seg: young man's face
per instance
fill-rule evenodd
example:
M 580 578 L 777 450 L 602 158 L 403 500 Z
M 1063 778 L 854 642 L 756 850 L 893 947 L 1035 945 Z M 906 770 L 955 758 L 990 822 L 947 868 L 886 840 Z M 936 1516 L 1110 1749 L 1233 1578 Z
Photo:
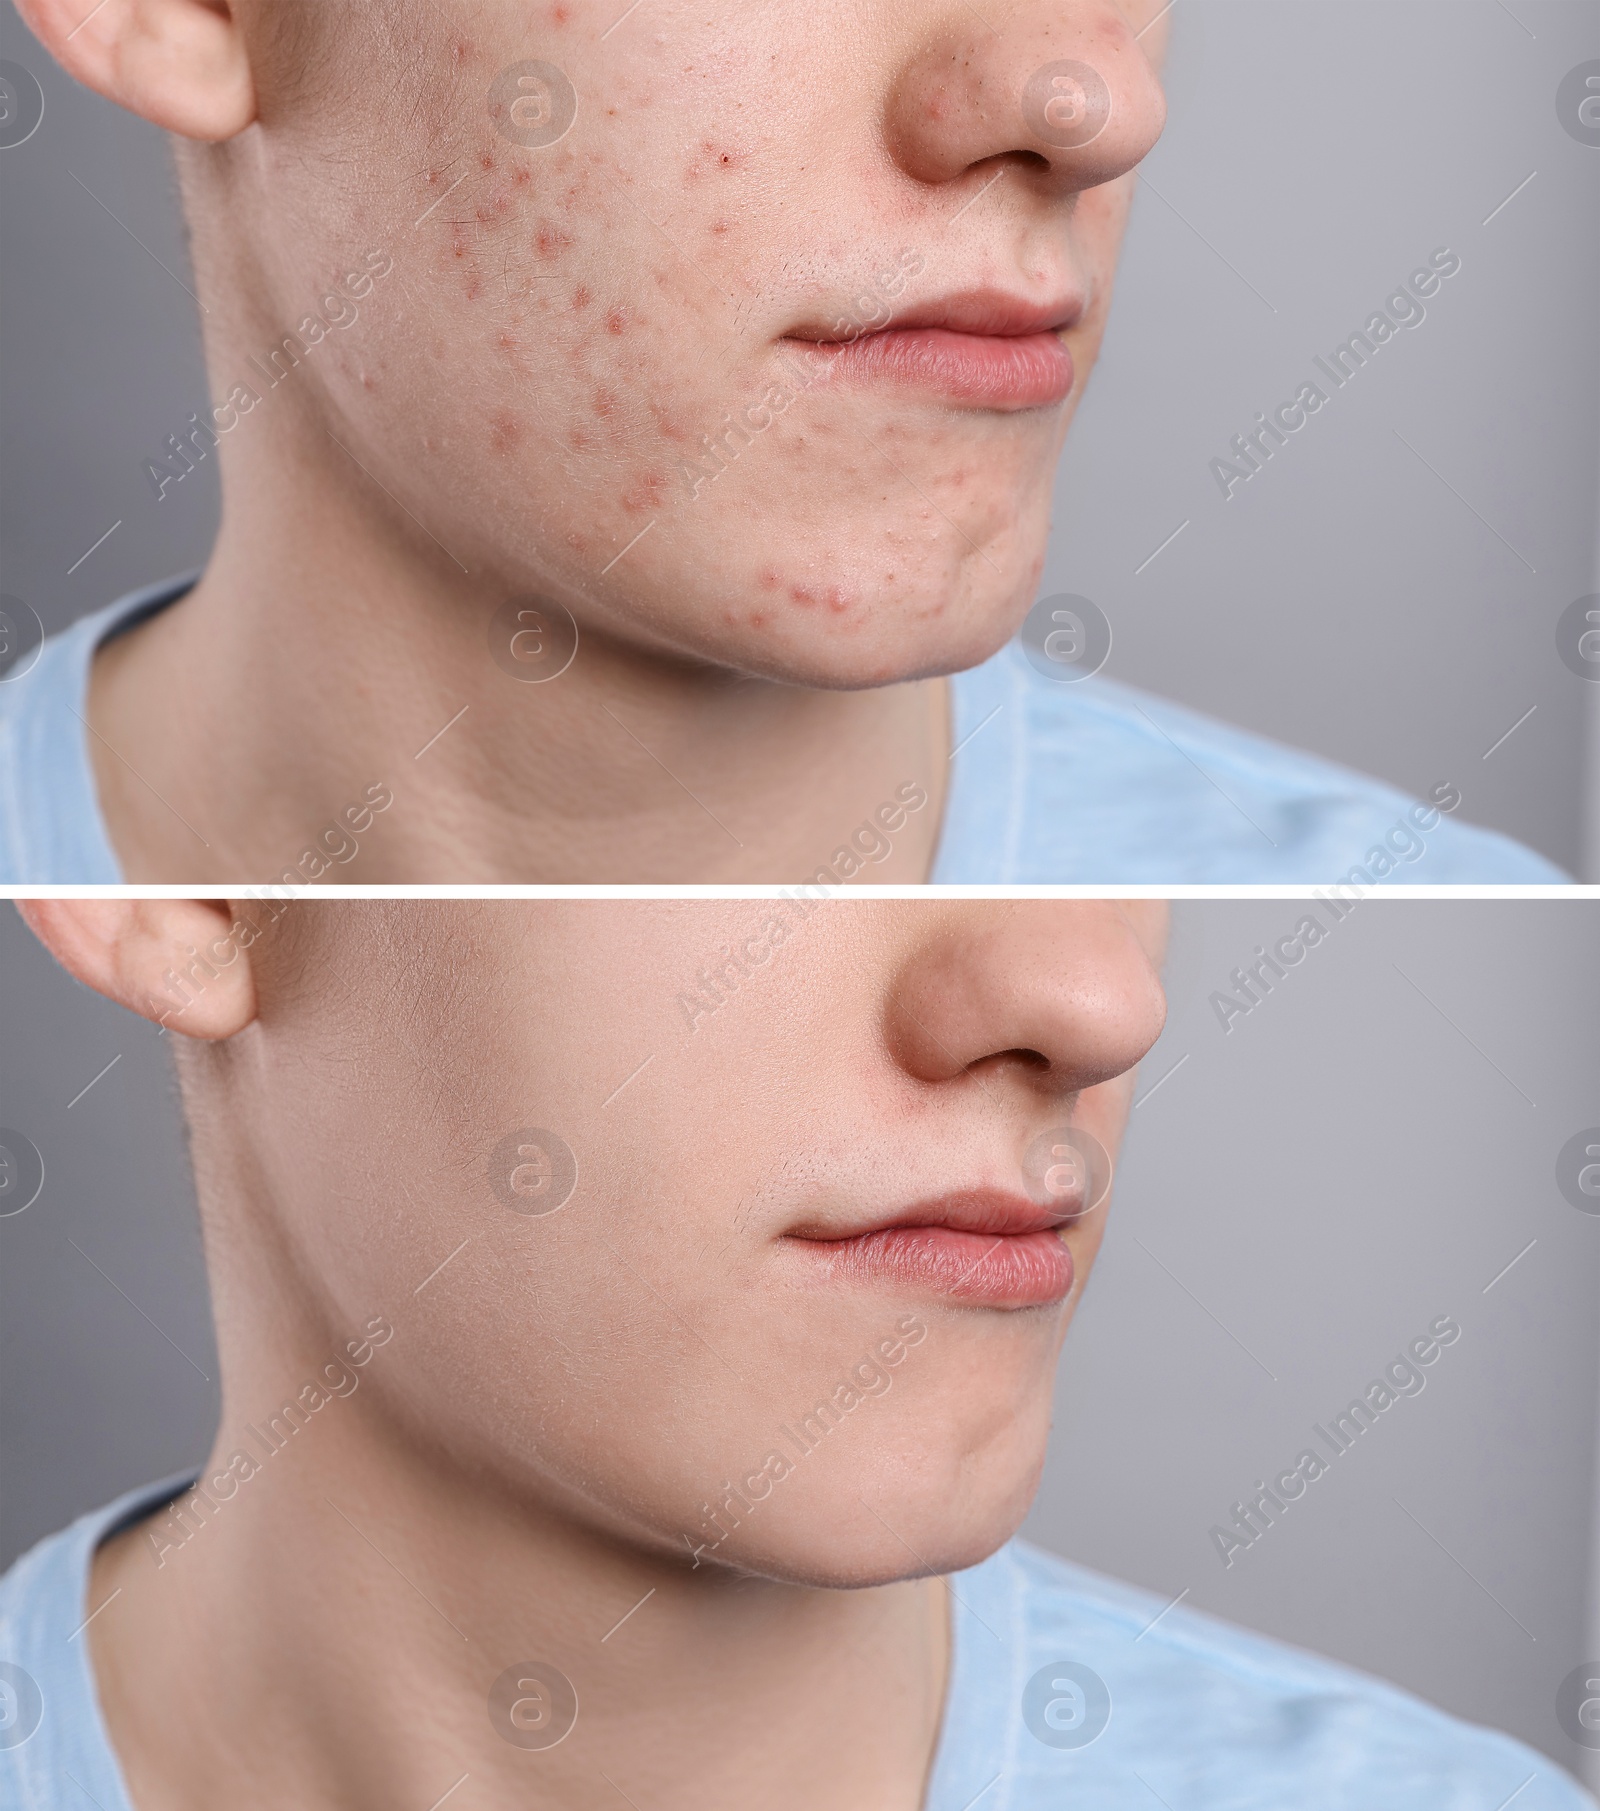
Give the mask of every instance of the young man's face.
M 1027 1510 L 1045 1448 L 1056 1354 L 1103 1233 L 1109 1175 L 1139 1060 L 1160 1031 L 1162 907 L 1143 903 L 695 902 L 302 905 L 255 950 L 260 1018 L 218 1048 L 185 1052 L 201 1175 L 208 1188 L 226 1392 L 220 1446 L 378 1315 L 395 1328 L 358 1399 L 400 1447 L 483 1489 L 690 1563 L 847 1586 L 972 1564 L 1007 1539 Z
M 364 507 L 382 500 L 325 429 L 495 596 L 556 599 L 591 633 L 785 680 L 851 688 L 964 668 L 987 656 L 1017 628 L 1042 568 L 1053 464 L 1102 335 L 1133 167 L 1159 136 L 1164 109 L 1151 62 L 1164 28 L 1159 0 L 896 0 L 752 0 L 731 9 L 675 0 L 509 0 L 327 8 L 256 0 L 246 10 L 260 119 L 222 152 L 228 180 L 201 226 L 201 263 L 233 261 L 208 294 L 233 296 L 211 324 L 214 396 L 265 383 L 253 366 L 374 251 L 394 266 L 262 404 L 266 415 L 290 392 L 309 446 Z

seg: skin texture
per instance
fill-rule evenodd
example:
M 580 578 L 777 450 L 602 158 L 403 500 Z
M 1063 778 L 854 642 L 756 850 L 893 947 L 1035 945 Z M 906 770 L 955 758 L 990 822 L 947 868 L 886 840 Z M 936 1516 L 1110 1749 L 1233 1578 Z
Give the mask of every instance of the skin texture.
M 1165 119 L 1155 68 L 1166 26 L 1159 0 L 900 0 L 892 6 L 764 0 L 732 14 L 685 0 L 649 0 L 619 23 L 612 0 L 320 8 L 255 0 L 108 0 L 85 24 L 75 0 L 22 0 L 30 24 L 79 79 L 177 132 L 214 402 L 255 391 L 219 437 L 225 516 L 210 568 L 190 599 L 101 653 L 90 698 L 95 767 L 112 836 L 130 879 L 239 882 L 278 875 L 368 785 L 383 784 L 396 804 L 324 880 L 799 881 L 900 785 L 914 781 L 931 801 L 866 878 L 924 880 L 936 846 L 950 745 L 944 676 L 981 662 L 1012 635 L 1035 596 L 1056 455 L 1100 345 L 1133 177 Z M 1010 409 L 833 371 L 814 349 L 975 289 L 1063 311 L 1077 379 L 1064 402 Z M 579 654 L 559 680 L 523 684 L 487 657 L 495 610 L 532 597 L 571 613 Z M 1067 149 L 1042 140 L 1023 104 L 1030 76 L 1060 59 L 1091 63 L 1110 93 L 1109 123 L 1089 144 Z M 531 57 L 559 67 L 578 99 L 575 122 L 559 142 L 530 149 L 505 138 L 490 94 L 501 72 Z M 254 363 L 311 315 L 327 329 L 273 385 Z
M 942 1573 L 977 1562 L 1016 1530 L 1042 1466 L 1057 1352 L 1105 1228 L 1103 1205 L 1063 1228 L 1078 1279 L 1064 1303 L 1009 1311 L 906 1285 L 825 1278 L 795 1236 L 985 1184 L 1017 1191 L 1031 1141 L 1069 1120 L 1115 1151 L 1139 1060 L 1160 1031 L 1163 907 L 1103 902 L 820 902 L 703 1013 L 683 1011 L 702 971 L 761 931 L 774 902 L 301 903 L 265 927 L 260 906 L 141 900 L 29 903 L 28 919 L 75 975 L 176 1031 L 213 1287 L 224 1392 L 210 1478 L 375 1318 L 390 1330 L 328 1402 L 180 1542 L 165 1521 L 138 1527 L 103 1548 L 92 1579 L 94 1660 L 113 1737 L 140 1807 L 347 1806 L 429 1800 L 465 1772 L 462 1805 L 589 1807 L 616 1785 L 649 1806 L 912 1811 L 922 1801 L 949 1662 Z M 530 1755 L 496 1736 L 484 1710 L 495 1678 L 531 1658 L 555 1664 L 578 1688 L 578 1724 L 558 1747 Z M 720 1539 L 704 1534 L 702 1504 L 728 1478 L 748 1478 L 790 1425 L 852 1375 L 862 1399 Z M 578 1159 L 572 1197 L 550 1214 L 512 1212 L 488 1180 L 495 1147 L 530 1124 L 561 1135 Z M 877 1382 L 856 1368 L 898 1329 L 910 1342 Z M 262 929 L 247 950 L 229 915 Z

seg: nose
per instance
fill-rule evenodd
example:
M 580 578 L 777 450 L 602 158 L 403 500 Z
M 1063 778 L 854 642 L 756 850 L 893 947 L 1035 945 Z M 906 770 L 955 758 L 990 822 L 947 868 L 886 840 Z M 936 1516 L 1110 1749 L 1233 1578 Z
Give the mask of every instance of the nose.
M 984 901 L 956 907 L 904 961 L 887 1001 L 885 1029 L 888 1045 L 902 1067 L 924 1082 L 947 1081 L 995 1057 L 1023 1057 L 1038 1089 L 1053 1096 L 1074 1093 L 1127 1072 L 1144 1056 L 1162 1031 L 1166 1004 L 1156 969 L 1128 913 L 1111 901 Z
M 947 183 L 992 160 L 1009 159 L 1046 190 L 1066 196 L 1112 181 L 1137 165 L 1157 142 L 1165 122 L 1165 98 L 1149 58 L 1121 10 L 1110 0 L 1023 0 L 996 30 L 986 26 L 962 0 L 952 0 L 945 20 L 921 36 L 892 87 L 886 122 L 890 151 L 905 172 L 922 183 Z

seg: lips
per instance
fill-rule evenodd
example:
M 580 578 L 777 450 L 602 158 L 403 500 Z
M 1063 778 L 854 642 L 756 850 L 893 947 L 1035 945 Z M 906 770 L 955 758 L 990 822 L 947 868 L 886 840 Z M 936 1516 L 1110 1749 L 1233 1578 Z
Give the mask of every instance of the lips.
M 903 1293 L 934 1294 L 953 1301 L 1009 1310 L 1060 1303 L 1071 1291 L 1075 1275 L 1071 1251 L 1054 1229 L 1061 1219 L 1024 1198 L 992 1190 L 974 1190 L 913 1206 L 842 1235 L 826 1228 L 803 1228 L 790 1235 L 791 1244 L 810 1262 L 820 1266 L 823 1282 L 890 1288 Z
M 1045 407 L 1065 401 L 1075 383 L 1075 362 L 1059 335 L 1083 316 L 1083 297 L 1074 294 L 1047 305 L 1029 303 L 997 290 L 976 290 L 917 305 L 876 330 L 845 334 L 807 327 L 796 328 L 787 338 L 809 345 L 815 358 L 826 358 L 831 381 L 924 389 L 956 402 L 1003 411 Z

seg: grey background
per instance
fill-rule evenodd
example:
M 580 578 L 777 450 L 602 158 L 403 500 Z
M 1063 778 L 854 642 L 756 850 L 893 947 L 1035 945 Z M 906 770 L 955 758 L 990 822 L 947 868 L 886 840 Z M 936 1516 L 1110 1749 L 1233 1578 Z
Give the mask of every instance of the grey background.
M 1169 972 L 1171 1024 L 1143 1069 L 1107 1244 L 1064 1355 L 1056 1428 L 1030 1536 L 1079 1561 L 1398 1681 L 1460 1715 L 1507 1728 L 1574 1769 L 1581 1758 L 1553 1719 L 1556 1686 L 1585 1653 L 1584 1581 L 1595 1579 L 1600 1362 L 1600 1217 L 1578 1214 L 1556 1191 L 1552 1168 L 1561 1145 L 1600 1116 L 1600 904 L 1368 901 L 1226 1034 L 1208 998 L 1257 947 L 1288 933 L 1308 905 L 1281 900 L 1181 904 Z M 46 1155 L 46 1188 L 33 1208 L 0 1222 L 0 1434 L 7 1457 L 0 1507 L 0 1563 L 84 1509 L 203 1457 L 216 1415 L 213 1352 L 193 1203 L 168 1059 L 156 1032 L 58 973 L 9 909 L 0 909 L 0 1120 L 30 1135 Z M 1464 1328 L 1415 1398 L 1399 1401 L 1263 1540 L 1224 1571 L 1207 1535 L 1255 1480 L 1279 1471 L 1409 1341 L 1446 1313 Z
M 1600 757 L 1584 741 L 1600 703 L 1556 658 L 1552 626 L 1567 602 L 1597 588 L 1596 503 L 1600 482 L 1600 348 L 1593 330 L 1600 271 L 1600 154 L 1560 130 L 1553 100 L 1562 75 L 1600 52 L 1600 7 L 1578 0 L 1176 0 L 1169 126 L 1136 207 L 1105 355 L 1068 444 L 1044 589 L 1094 597 L 1116 630 L 1108 673 L 1387 778 L 1415 794 L 1448 780 L 1464 793 L 1463 817 L 1513 833 L 1589 879 L 1600 879 Z M 76 87 L 50 65 L 7 4 L 0 8 L 0 52 L 33 70 L 47 96 L 36 137 L 0 157 L 8 279 L 3 344 L 4 581 L 54 628 L 136 584 L 201 563 L 217 522 L 214 464 L 155 500 L 139 464 L 207 397 L 173 183 L 161 135 Z M 1464 260 L 1419 327 L 1390 345 L 1253 480 L 1224 502 L 1206 462 L 1313 374 L 1311 358 L 1348 339 L 1412 269 L 1447 244 Z M 1184 521 L 1190 525 L 1141 573 L 1137 567 Z M 68 569 L 115 522 L 122 526 L 70 575 Z

